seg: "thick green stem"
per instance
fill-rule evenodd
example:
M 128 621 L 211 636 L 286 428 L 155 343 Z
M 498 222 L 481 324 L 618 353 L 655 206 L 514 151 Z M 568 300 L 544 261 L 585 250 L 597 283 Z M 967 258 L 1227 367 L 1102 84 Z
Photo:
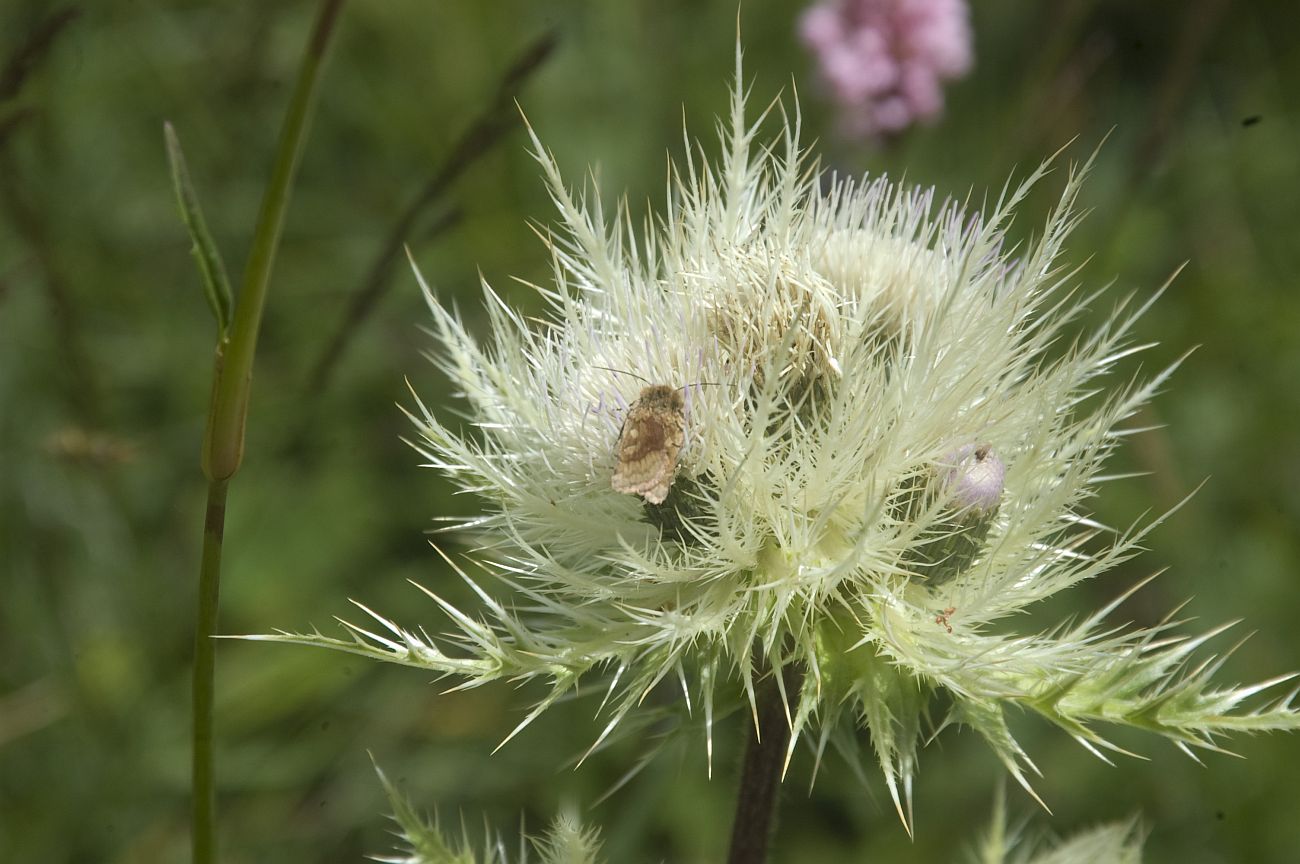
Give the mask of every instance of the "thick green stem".
M 205 517 L 194 647 L 195 661 L 192 684 L 192 777 L 193 789 L 192 812 L 192 845 L 194 862 L 208 864 L 216 860 L 216 824 L 214 746 L 214 717 L 215 635 L 217 628 L 221 557 L 228 481 L 218 480 L 209 484 Z
M 281 133 L 269 183 L 262 202 L 239 294 L 229 343 L 217 357 L 211 407 L 203 445 L 202 458 L 204 473 L 210 480 L 227 479 L 238 470 L 243 454 L 245 425 L 255 349 L 271 273 L 293 181 L 315 98 L 326 48 L 344 0 L 323 0 L 302 62 Z
M 277 146 L 271 177 L 264 195 L 228 338 L 217 344 L 211 402 L 201 455 L 202 469 L 209 482 L 195 632 L 195 655 L 192 691 L 192 848 L 194 864 L 214 864 L 217 860 L 217 823 L 215 799 L 214 721 L 215 637 L 217 628 L 220 573 L 228 481 L 239 469 L 244 449 L 244 432 L 256 344 L 274 259 L 327 48 L 344 0 L 322 0 L 304 55 Z

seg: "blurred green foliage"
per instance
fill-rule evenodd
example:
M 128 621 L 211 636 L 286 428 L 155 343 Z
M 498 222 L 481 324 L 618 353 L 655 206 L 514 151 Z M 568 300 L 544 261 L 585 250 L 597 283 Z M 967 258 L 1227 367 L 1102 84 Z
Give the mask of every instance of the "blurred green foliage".
M 162 122 L 175 124 L 208 220 L 235 279 L 244 255 L 312 4 L 8 1 L 0 30 L 0 801 L 0 861 L 172 861 L 187 855 L 189 656 L 203 499 L 198 457 L 215 333 L 170 189 Z M 709 147 L 732 70 L 734 3 L 393 0 L 349 5 L 342 21 L 285 231 L 259 350 L 244 467 L 232 485 L 221 620 L 224 633 L 331 627 L 351 598 L 438 629 L 438 613 L 406 579 L 461 597 L 455 578 L 425 544 L 430 518 L 474 509 L 403 445 L 406 375 L 427 400 L 451 399 L 421 353 L 431 347 L 422 301 L 403 261 L 389 273 L 370 316 L 350 320 L 348 310 L 385 242 L 404 241 L 440 290 L 480 323 L 478 272 L 530 312 L 539 299 L 510 279 L 545 281 L 550 262 L 526 223 L 551 217 L 517 117 L 399 237 L 393 226 L 493 98 L 501 75 L 539 36 L 554 31 L 558 47 L 523 87 L 520 105 L 576 183 L 589 164 L 609 193 L 625 189 L 636 213 L 663 200 L 666 154 L 681 155 L 683 123 Z M 1125 607 L 1130 619 L 1150 623 L 1181 602 L 1203 627 L 1240 616 L 1256 631 L 1222 670 L 1226 681 L 1255 680 L 1300 667 L 1300 339 L 1300 113 L 1299 17 L 1293 3 L 1012 1 L 976 8 L 977 69 L 950 90 L 947 118 L 882 147 L 839 139 L 792 29 L 799 3 L 747 4 L 741 12 L 756 103 L 796 88 L 826 164 L 846 173 L 885 172 L 974 200 L 1063 146 L 1083 159 L 1109 134 L 1084 197 L 1094 210 L 1071 244 L 1085 283 L 1148 296 L 1185 260 L 1190 263 L 1138 330 L 1159 344 L 1141 361 L 1149 371 L 1200 345 L 1140 425 L 1168 425 L 1133 438 L 1115 469 L 1146 474 L 1105 486 L 1095 513 L 1121 527 L 1201 491 L 1150 539 L 1151 553 L 1079 591 L 1055 617 L 1097 605 L 1153 570 L 1170 570 Z M 491 749 L 521 717 L 522 695 L 503 685 L 449 696 L 414 672 L 288 647 L 228 642 L 219 651 L 218 710 L 221 818 L 225 861 L 349 861 L 390 848 L 383 793 L 366 751 L 411 797 L 453 821 L 542 828 L 564 801 L 590 805 L 638 760 L 638 741 L 627 741 L 570 770 L 595 733 L 592 698 L 561 707 L 494 756 Z M 1226 742 L 1244 761 L 1211 754 L 1202 768 L 1162 742 L 1119 736 L 1149 760 L 1106 765 L 1027 717 L 1017 730 L 1044 774 L 1037 787 L 1054 815 L 1013 792 L 1011 807 L 1056 834 L 1142 812 L 1152 862 L 1294 862 L 1300 739 L 1282 736 Z M 789 782 L 774 861 L 954 861 L 987 820 L 1000 767 L 973 736 L 947 731 L 922 755 L 915 841 L 907 840 L 870 765 L 866 792 L 841 761 L 830 760 L 808 795 L 809 759 L 798 760 Z M 734 716 L 722 729 L 711 782 L 697 741 L 671 750 L 582 818 L 601 827 L 610 861 L 717 862 L 727 837 L 740 729 Z M 1057 189 L 1049 182 L 1023 212 L 1017 230 L 1031 232 Z M 337 361 L 323 381 L 311 373 L 327 350 Z

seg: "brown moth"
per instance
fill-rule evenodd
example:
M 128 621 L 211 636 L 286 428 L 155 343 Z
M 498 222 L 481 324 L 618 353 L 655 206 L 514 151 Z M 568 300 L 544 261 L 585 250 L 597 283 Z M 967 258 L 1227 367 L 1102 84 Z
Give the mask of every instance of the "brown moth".
M 650 504 L 659 504 L 664 501 L 674 480 L 686 429 L 684 396 L 681 389 L 665 385 L 650 385 L 643 388 L 628 410 L 615 447 L 616 465 L 611 480 L 612 489 L 621 493 L 641 495 Z

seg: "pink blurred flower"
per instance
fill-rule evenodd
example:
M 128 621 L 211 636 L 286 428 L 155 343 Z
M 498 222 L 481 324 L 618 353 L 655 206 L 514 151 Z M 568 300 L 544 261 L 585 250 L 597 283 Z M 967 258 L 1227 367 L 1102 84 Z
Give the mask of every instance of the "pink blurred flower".
M 845 132 L 858 137 L 898 133 L 914 122 L 932 120 L 943 110 L 942 83 L 967 73 L 974 58 L 967 0 L 821 0 L 804 12 L 800 21 L 801 38 L 814 54 L 821 74 L 841 112 Z

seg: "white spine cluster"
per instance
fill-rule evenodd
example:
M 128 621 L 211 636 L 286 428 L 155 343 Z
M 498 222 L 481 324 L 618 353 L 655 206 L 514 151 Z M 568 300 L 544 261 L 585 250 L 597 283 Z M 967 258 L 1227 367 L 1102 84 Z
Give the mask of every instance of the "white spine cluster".
M 1097 295 L 1080 293 L 1058 256 L 1073 225 L 1080 171 L 1070 171 L 1060 202 L 1035 241 L 1011 249 L 1004 233 L 1013 210 L 1045 168 L 976 211 L 889 183 L 827 180 L 798 148 L 798 119 L 783 116 L 779 141 L 757 147 L 738 83 L 717 168 L 692 155 L 672 175 L 665 214 L 637 232 L 624 206 L 608 221 L 594 192 L 571 192 L 536 136 L 532 141 L 559 211 L 560 227 L 545 240 L 556 262 L 545 321 L 528 321 L 485 285 L 492 338 L 483 344 L 425 286 L 441 346 L 435 359 L 464 397 L 468 429 L 421 404 L 414 416 L 425 461 L 485 500 L 486 513 L 463 522 L 478 544 L 470 559 L 488 568 L 499 585 L 479 587 L 483 609 L 463 612 L 438 598 L 457 635 L 438 641 L 376 615 L 381 633 L 353 627 L 353 640 L 288 634 L 273 638 L 323 645 L 437 671 L 468 687 L 498 679 L 545 678 L 554 686 L 521 727 L 586 677 L 606 682 L 602 740 L 664 679 L 680 682 L 684 704 L 712 725 L 716 707 L 754 701 L 755 679 L 797 667 L 799 690 L 785 694 L 796 741 L 811 732 L 818 755 L 835 737 L 851 748 L 864 727 L 900 815 L 909 826 L 917 748 L 933 729 L 927 710 L 936 692 L 947 693 L 948 717 L 979 731 L 1022 785 L 1032 764 L 1008 731 L 1003 711 L 1014 704 L 1042 715 L 1097 753 L 1108 745 L 1095 723 L 1134 724 L 1190 746 L 1209 746 L 1218 731 L 1297 727 L 1289 699 L 1251 708 L 1242 702 L 1273 683 L 1216 690 L 1207 679 L 1215 663 L 1190 664 L 1189 654 L 1206 639 L 1171 636 L 1170 625 L 1120 632 L 1105 621 L 1113 606 L 1051 633 L 1018 633 L 1008 617 L 1135 554 L 1144 530 L 1115 535 L 1086 516 L 1106 456 L 1125 434 L 1119 426 L 1164 383 L 1169 372 L 1114 386 L 1101 381 L 1119 361 L 1142 348 L 1127 337 L 1140 311 L 1121 302 L 1101 329 L 1079 335 L 1072 322 Z M 661 505 L 611 489 L 615 445 L 628 406 L 647 383 L 684 388 L 686 429 L 673 486 Z M 975 471 L 978 507 L 959 501 L 957 471 Z M 977 447 L 997 464 L 971 462 Z

